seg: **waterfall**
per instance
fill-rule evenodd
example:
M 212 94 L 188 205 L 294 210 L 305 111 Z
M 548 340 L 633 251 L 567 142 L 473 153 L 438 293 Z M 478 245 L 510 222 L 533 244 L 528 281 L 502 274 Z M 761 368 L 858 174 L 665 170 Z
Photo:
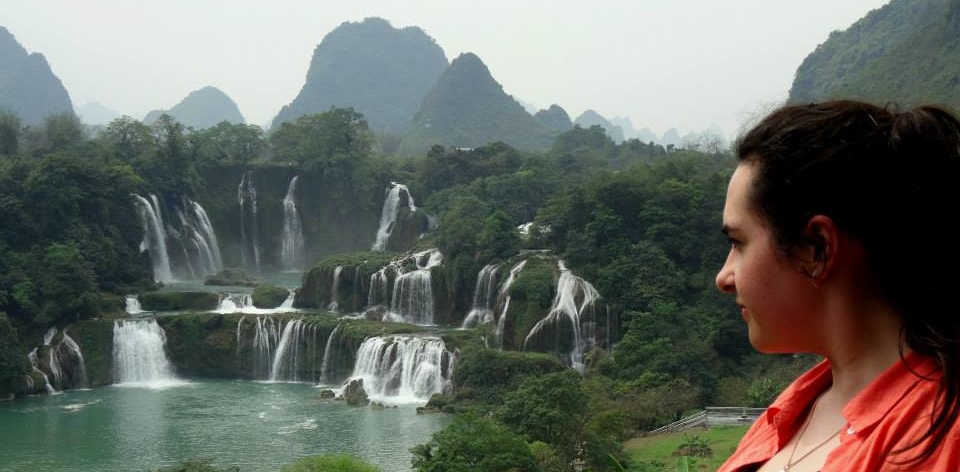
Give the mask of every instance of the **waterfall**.
M 136 208 L 140 216 L 143 227 L 144 235 L 140 245 L 140 252 L 149 251 L 152 263 L 155 282 L 166 283 L 174 280 L 172 273 L 165 239 L 166 235 L 158 202 L 152 195 L 153 204 L 145 198 L 138 195 L 132 194 Z
M 386 272 L 393 266 L 387 265 L 371 275 L 370 286 L 368 296 L 367 305 L 371 307 L 379 305 L 385 305 L 390 299 L 390 291 L 389 276 Z
M 125 311 L 127 314 L 134 315 L 144 313 L 144 309 L 143 311 L 137 295 L 132 294 L 125 297 Z
M 401 192 L 406 192 L 409 211 L 416 211 L 416 207 L 412 196 L 406 186 L 395 182 L 391 182 L 392 187 L 386 191 L 386 195 L 382 210 L 375 242 L 372 246 L 371 251 L 384 251 L 388 240 L 393 230 L 400 207 L 401 197 Z
M 79 345 L 69 336 L 66 330 L 64 330 L 60 346 L 57 350 L 58 356 L 64 356 L 62 350 L 65 346 L 67 353 L 65 353 L 76 361 L 71 365 L 75 366 L 76 378 L 73 378 L 73 383 L 72 387 L 77 388 L 85 388 L 89 386 L 85 365 L 85 361 Z
M 572 348 L 569 354 L 571 367 L 582 372 L 584 368 L 583 361 L 583 353 L 593 347 L 593 328 L 595 321 L 595 303 L 601 296 L 591 284 L 576 276 L 564 266 L 563 261 L 559 261 L 558 265 L 561 273 L 552 307 L 548 315 L 536 323 L 524 340 L 524 350 L 546 326 L 551 326 L 559 335 L 561 323 L 568 323 L 572 332 L 571 337 Z
M 272 317 L 257 317 L 256 324 L 256 329 L 253 340 L 254 360 L 254 377 L 260 379 L 270 378 L 272 369 L 274 349 L 278 343 L 279 337 L 276 324 Z
M 400 274 L 394 282 L 390 309 L 387 316 L 390 320 L 418 324 L 433 324 L 433 302 L 431 269 L 441 264 L 443 260 L 443 254 L 435 248 L 415 254 L 411 257 L 416 264 L 417 270 Z
M 300 217 L 295 204 L 295 196 L 296 186 L 299 176 L 294 176 L 290 181 L 286 195 L 283 200 L 284 214 L 281 253 L 281 260 L 283 269 L 290 271 L 299 269 L 303 251 L 304 243 Z
M 337 265 L 334 270 L 332 280 L 330 298 L 330 302 L 328 306 L 328 310 L 332 312 L 337 312 L 339 306 L 338 301 L 338 291 L 339 279 L 343 266 Z
M 498 347 L 502 350 L 503 344 L 503 337 L 505 328 L 505 324 L 509 309 L 510 301 L 510 296 L 509 291 L 513 283 L 525 265 L 527 261 L 523 260 L 517 264 L 511 269 L 507 279 L 501 287 L 498 296 L 497 305 L 500 309 L 500 314 L 497 321 L 497 327 L 495 333 L 495 340 Z
M 181 382 L 175 377 L 164 350 L 166 340 L 164 331 L 153 318 L 148 320 L 118 320 L 114 322 L 113 335 L 113 372 L 115 383 L 122 385 L 141 386 L 160 388 Z
M 426 402 L 434 393 L 442 393 L 449 385 L 453 367 L 453 355 L 446 348 L 442 340 L 436 337 L 421 337 L 404 335 L 367 338 L 359 348 L 353 372 L 347 383 L 356 379 L 362 379 L 364 389 L 371 399 L 393 403 Z
M 258 236 L 257 201 L 256 190 L 253 183 L 253 171 L 248 171 L 244 173 L 238 188 L 238 199 L 240 207 L 241 260 L 244 268 L 250 268 L 252 263 L 255 272 L 260 273 L 260 258 Z M 246 216 L 249 212 L 251 220 L 247 223 Z M 251 230 L 248 235 L 247 228 L 248 224 Z
M 321 383 L 329 384 L 332 380 L 330 377 L 330 370 L 331 368 L 330 361 L 333 349 L 333 344 L 342 325 L 338 323 L 329 335 L 325 346 L 323 358 L 321 366 Z
M 223 268 L 223 264 L 218 241 L 212 225 L 207 214 L 201 205 L 191 200 L 187 200 L 193 209 L 194 216 L 198 224 L 200 236 L 210 249 L 210 256 L 217 272 Z
M 286 299 L 276 308 L 257 308 L 253 303 L 252 294 L 248 293 L 221 293 L 217 308 L 213 310 L 214 313 L 227 314 L 237 313 L 252 314 L 270 314 L 296 312 L 297 310 L 293 308 L 294 292 L 290 291 Z
M 287 322 L 282 334 L 273 359 L 269 380 L 274 381 L 283 380 L 296 382 L 302 380 L 299 376 L 300 370 L 310 362 L 310 372 L 316 372 L 316 341 L 317 329 L 315 325 L 304 323 L 301 318 Z
M 43 378 L 44 382 L 45 391 L 49 394 L 57 393 L 56 389 L 51 384 L 47 375 L 43 371 L 39 369 L 39 363 L 38 348 L 34 348 L 27 356 L 32 367 L 32 371 L 38 374 Z M 32 391 L 33 385 L 33 379 L 28 376 L 28 386 Z
M 193 278 L 215 274 L 223 268 L 222 260 L 216 236 L 207 216 L 201 205 L 189 199 L 184 199 L 181 206 L 187 208 L 177 208 L 176 212 L 180 226 L 177 237 L 184 254 L 184 261 Z
M 492 302 L 496 284 L 497 266 L 493 264 L 488 264 L 482 268 L 478 275 L 474 293 L 473 301 L 471 310 L 465 318 L 461 327 L 465 329 L 475 326 L 481 323 L 490 323 L 493 319 Z

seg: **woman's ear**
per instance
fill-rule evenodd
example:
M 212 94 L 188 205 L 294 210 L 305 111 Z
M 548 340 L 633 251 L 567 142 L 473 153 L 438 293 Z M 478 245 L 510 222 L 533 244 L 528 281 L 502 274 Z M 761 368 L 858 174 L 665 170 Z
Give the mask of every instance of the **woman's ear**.
M 836 260 L 839 237 L 837 226 L 831 217 L 817 214 L 810 218 L 805 229 L 805 236 L 808 242 L 808 247 L 797 260 L 801 263 L 801 270 L 813 279 L 818 281 L 827 278 L 832 270 Z

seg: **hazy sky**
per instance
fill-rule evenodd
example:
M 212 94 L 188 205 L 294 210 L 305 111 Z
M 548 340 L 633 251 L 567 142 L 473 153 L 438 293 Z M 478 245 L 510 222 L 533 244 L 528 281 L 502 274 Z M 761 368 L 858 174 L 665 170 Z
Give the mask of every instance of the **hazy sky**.
M 674 126 L 683 134 L 717 125 L 730 138 L 744 123 L 785 98 L 799 63 L 834 30 L 841 30 L 889 0 L 600 0 L 591 2 L 560 0 L 341 0 L 149 0 L 0 0 L 0 21 L 29 52 L 42 52 L 67 89 L 76 108 L 91 101 L 139 119 L 151 109 L 172 107 L 190 92 L 211 84 L 232 97 L 249 123 L 267 125 L 284 104 L 291 102 L 303 85 L 314 47 L 339 24 L 378 15 L 396 27 L 419 26 L 443 48 L 449 61 L 466 52 L 477 53 L 509 95 L 541 109 L 559 103 L 573 118 L 591 108 L 608 118 L 629 116 L 636 129 L 647 127 L 659 134 Z

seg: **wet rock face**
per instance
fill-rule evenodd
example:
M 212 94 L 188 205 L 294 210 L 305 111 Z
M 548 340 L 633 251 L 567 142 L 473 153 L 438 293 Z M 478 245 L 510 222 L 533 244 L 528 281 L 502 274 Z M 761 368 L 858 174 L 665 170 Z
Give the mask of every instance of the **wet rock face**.
M 356 379 L 351 381 L 350 381 L 344 389 L 342 396 L 349 406 L 367 406 L 370 402 L 366 392 L 363 387 L 363 379 Z

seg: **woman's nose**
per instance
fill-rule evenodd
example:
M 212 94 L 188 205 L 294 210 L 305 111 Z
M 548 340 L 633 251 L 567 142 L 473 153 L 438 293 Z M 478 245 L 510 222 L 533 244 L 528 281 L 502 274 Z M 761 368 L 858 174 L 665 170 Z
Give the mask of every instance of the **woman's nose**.
M 724 293 L 734 293 L 735 291 L 734 274 L 733 265 L 730 260 L 729 254 L 728 257 L 723 266 L 719 271 L 714 282 L 719 290 Z

